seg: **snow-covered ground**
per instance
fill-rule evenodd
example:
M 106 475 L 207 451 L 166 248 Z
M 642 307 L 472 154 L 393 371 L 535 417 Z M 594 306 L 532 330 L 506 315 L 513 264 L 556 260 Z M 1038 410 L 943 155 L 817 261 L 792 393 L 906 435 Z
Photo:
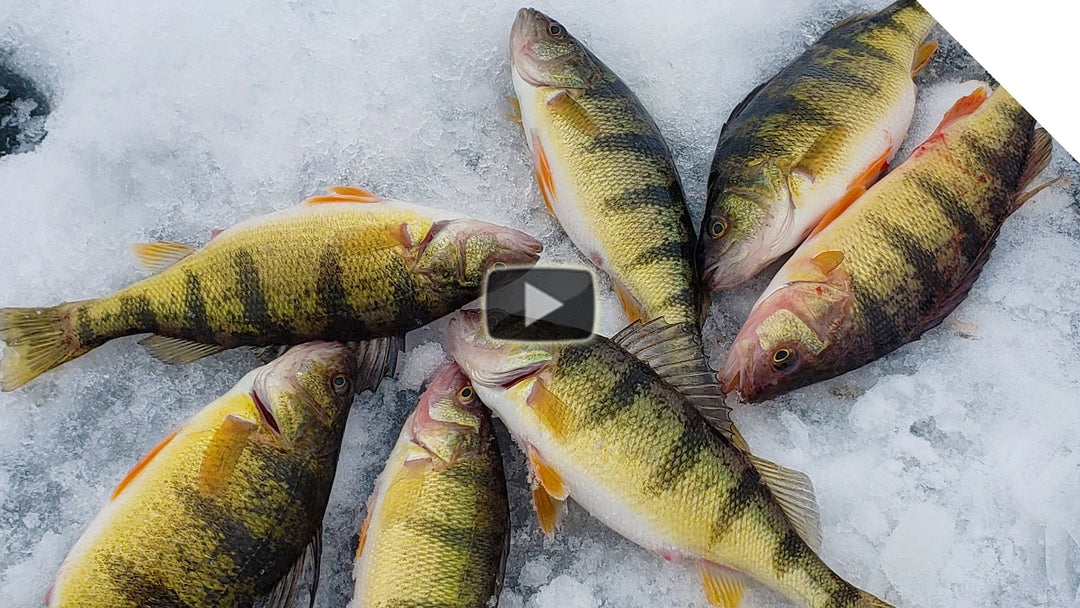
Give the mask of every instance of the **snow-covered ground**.
M 505 115 L 511 88 L 506 42 L 517 4 L 480 0 L 464 6 L 438 2 L 191 0 L 181 3 L 9 0 L 0 4 L 0 56 L 48 91 L 52 107 L 45 140 L 34 152 L 0 158 L 0 306 L 44 305 L 102 295 L 144 276 L 127 252 L 128 243 L 163 238 L 202 244 L 213 230 L 296 202 L 330 184 L 355 184 L 394 197 L 451 207 L 526 230 L 548 242 L 547 261 L 581 260 L 541 203 L 521 132 Z M 1013 606 L 1080 606 L 1080 219 L 1076 188 L 1080 167 L 1059 148 L 1051 172 L 1073 180 L 1044 192 L 1012 217 L 971 296 L 944 325 L 873 365 L 763 405 L 739 407 L 735 415 L 755 452 L 810 474 L 823 513 L 824 559 L 850 580 L 903 608 Z M 115 341 L 13 393 L 0 394 L 0 607 L 38 606 L 62 557 L 129 467 L 175 426 L 231 386 L 256 360 L 236 351 L 180 368 L 157 363 L 130 339 Z M 671 1 L 634 4 L 553 0 L 538 6 L 560 20 L 630 84 L 653 114 L 676 154 L 695 221 L 703 210 L 706 173 L 719 129 L 733 106 L 839 19 L 856 11 L 884 6 L 884 0 Z M 621 539 L 574 506 L 554 542 L 543 539 L 530 509 L 523 458 L 503 434 L 513 508 L 513 535 L 503 608 L 705 606 L 696 574 L 687 564 L 669 564 Z M 426 375 L 444 358 L 443 323 L 412 333 L 396 379 L 356 401 L 327 518 L 320 607 L 342 607 L 352 595 L 351 564 L 365 500 Z M 912 140 L 925 137 L 962 89 L 956 83 L 986 74 L 939 29 L 943 47 L 925 74 Z M 766 279 L 716 298 L 706 330 L 716 365 Z M 610 335 L 623 323 L 611 291 L 604 294 L 602 332 Z M 751 585 L 745 607 L 788 606 L 780 596 Z

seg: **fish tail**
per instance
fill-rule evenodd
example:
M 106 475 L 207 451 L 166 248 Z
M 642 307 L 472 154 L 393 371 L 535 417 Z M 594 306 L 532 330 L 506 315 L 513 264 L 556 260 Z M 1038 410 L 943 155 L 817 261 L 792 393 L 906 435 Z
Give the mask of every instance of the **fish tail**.
M 0 365 L 0 387 L 4 391 L 14 390 L 40 375 L 89 351 L 90 347 L 83 346 L 68 328 L 68 318 L 76 303 L 67 303 L 51 308 L 0 308 L 0 338 L 6 345 Z
M 853 604 L 853 608 L 895 608 L 891 605 L 873 595 L 861 590 L 857 592 L 860 594 Z

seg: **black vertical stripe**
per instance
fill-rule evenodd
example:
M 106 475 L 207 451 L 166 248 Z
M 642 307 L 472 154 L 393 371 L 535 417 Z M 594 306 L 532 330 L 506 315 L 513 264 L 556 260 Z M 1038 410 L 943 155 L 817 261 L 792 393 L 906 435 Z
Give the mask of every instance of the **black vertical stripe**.
M 139 332 L 156 333 L 160 328 L 158 318 L 148 297 L 143 295 L 135 296 L 121 296 L 119 317 L 122 323 Z
M 234 256 L 233 262 L 236 272 L 237 294 L 242 306 L 244 323 L 251 331 L 250 338 L 261 343 L 272 342 L 287 343 L 291 342 L 292 333 L 287 326 L 274 320 L 270 312 L 265 293 L 253 256 L 247 249 L 239 249 Z
M 721 510 L 717 513 L 711 529 L 711 536 L 714 543 L 722 542 L 733 526 L 756 501 L 763 498 L 765 488 L 758 472 L 752 466 L 746 466 L 742 471 L 738 481 L 733 487 L 729 488 L 724 497 L 720 502 Z M 772 500 L 770 495 L 767 500 Z
M 316 286 L 319 305 L 325 316 L 324 337 L 334 339 L 360 338 L 366 335 L 364 325 L 360 320 L 360 313 L 350 304 L 344 283 L 339 255 L 333 246 L 328 246 L 320 256 L 318 274 Z
M 206 343 L 216 343 L 214 333 L 210 325 L 199 277 L 190 270 L 185 270 L 185 288 L 182 301 L 186 312 L 183 318 L 186 321 L 190 339 Z
M 960 252 L 964 259 L 965 266 L 971 264 L 982 250 L 987 238 L 978 217 L 969 211 L 964 200 L 945 185 L 928 175 L 924 175 L 917 171 L 909 174 L 909 178 L 929 200 L 933 202 L 951 221 L 959 237 Z
M 654 466 L 647 485 L 644 490 L 647 494 L 658 495 L 676 486 L 695 466 L 708 447 L 708 443 L 700 425 L 696 424 L 685 424 L 682 433 L 669 448 L 666 454 Z
M 781 577 L 801 566 L 813 555 L 810 549 L 802 538 L 793 530 L 788 530 L 784 537 L 776 549 L 773 556 L 773 567 L 778 576 Z
M 108 573 L 117 592 L 127 600 L 126 604 L 141 606 L 152 606 L 156 608 L 196 608 L 182 600 L 177 590 L 167 585 L 152 573 L 143 571 L 136 563 L 120 555 L 110 554 L 104 558 L 103 570 Z

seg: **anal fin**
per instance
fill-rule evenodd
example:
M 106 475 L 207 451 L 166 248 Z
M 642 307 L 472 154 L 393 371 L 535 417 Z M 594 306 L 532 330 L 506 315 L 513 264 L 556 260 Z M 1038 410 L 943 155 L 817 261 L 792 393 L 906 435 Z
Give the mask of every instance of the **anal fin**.
M 560 476 L 544 462 L 537 451 L 531 446 L 525 446 L 530 466 L 530 477 L 534 506 L 541 528 L 548 537 L 552 537 L 558 525 L 565 510 L 565 500 L 569 494 Z
M 745 588 L 745 578 L 737 572 L 701 558 L 697 563 L 699 573 L 707 599 L 710 605 L 720 608 L 737 608 L 742 600 Z
M 257 428 L 257 423 L 234 414 L 229 414 L 215 431 L 205 451 L 200 469 L 199 483 L 200 489 L 204 494 L 213 495 L 220 493 L 226 486 L 229 478 L 238 463 L 250 436 Z
M 186 364 L 228 350 L 224 346 L 196 342 L 179 338 L 157 335 L 151 335 L 139 341 L 151 356 L 163 362 L 171 364 Z
M 139 261 L 147 270 L 157 273 L 162 271 L 195 252 L 195 248 L 185 244 L 169 241 L 160 241 L 152 243 L 136 243 L 131 246 L 132 250 Z

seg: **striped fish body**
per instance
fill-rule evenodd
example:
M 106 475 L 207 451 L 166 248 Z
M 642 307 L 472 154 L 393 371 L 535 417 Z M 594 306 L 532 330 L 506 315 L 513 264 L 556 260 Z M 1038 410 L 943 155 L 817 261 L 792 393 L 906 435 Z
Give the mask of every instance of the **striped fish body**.
M 158 334 L 147 343 L 152 353 L 169 362 L 185 362 L 228 348 L 244 345 L 295 344 L 317 339 L 355 341 L 382 336 L 396 336 L 445 315 L 478 296 L 485 271 L 494 264 L 533 264 L 542 245 L 524 233 L 418 205 L 350 194 L 356 189 L 337 188 L 338 194 L 314 198 L 292 208 L 252 219 L 222 232 L 197 252 L 174 243 L 143 246 L 143 257 L 161 265 L 176 257 L 180 259 L 155 275 L 103 298 L 71 303 L 48 309 L 5 309 L 0 312 L 0 336 L 8 345 L 1 368 L 4 390 L 13 389 L 42 372 L 117 337 L 141 333 Z
M 436 374 L 413 414 L 409 417 L 369 501 L 367 520 L 363 524 L 355 569 L 356 589 L 353 608 L 388 608 L 400 606 L 437 606 L 449 608 L 491 608 L 498 601 L 509 538 L 509 510 L 501 458 L 489 415 L 456 365 L 450 362 Z
M 316 343 L 295 347 L 273 363 L 249 373 L 234 388 L 201 411 L 142 460 L 123 481 L 66 558 L 46 599 L 49 608 L 139 608 L 147 606 L 206 607 L 249 607 L 290 575 L 299 576 L 306 548 L 317 538 L 334 476 L 338 452 L 353 391 L 356 361 L 350 350 L 339 344 Z
M 470 377 L 480 398 L 494 410 L 527 454 L 532 465 L 537 508 L 543 525 L 545 503 L 572 498 L 606 525 L 636 543 L 671 560 L 688 559 L 698 562 L 711 600 L 718 604 L 717 577 L 742 590 L 739 571 L 786 595 L 801 606 L 886 606 L 880 601 L 846 583 L 817 557 L 764 481 L 762 471 L 779 468 L 746 453 L 709 426 L 687 399 L 648 365 L 611 340 L 597 336 L 590 341 L 561 346 L 498 342 L 483 337 L 478 316 L 460 313 L 450 321 L 451 353 Z M 800 495 L 809 491 L 808 485 L 792 493 Z
M 913 75 L 927 63 L 937 44 L 920 45 L 936 22 L 915 0 L 901 0 L 875 14 L 856 16 L 837 25 L 791 64 L 750 94 L 733 112 L 720 134 L 709 178 L 707 204 L 699 241 L 699 262 L 707 286 L 713 290 L 728 289 L 754 276 L 770 263 L 797 246 L 830 211 L 841 209 L 864 192 L 881 174 L 906 137 L 915 106 L 916 92 Z
M 978 275 L 1004 220 L 1035 192 L 1023 192 L 1049 162 L 1052 140 L 1005 90 L 1000 88 L 988 97 L 988 87 L 981 86 L 951 109 L 935 133 L 905 161 L 821 232 L 806 241 L 778 273 L 752 311 L 719 374 L 722 383 L 750 399 L 758 399 L 843 373 L 880 357 L 915 338 L 936 325 L 963 300 Z
M 628 316 L 633 320 L 662 317 L 671 323 L 700 323 L 705 313 L 705 302 L 696 278 L 693 260 L 694 235 L 681 184 L 670 151 L 654 121 L 637 98 L 619 78 L 557 22 L 532 9 L 520 9 L 511 34 L 512 75 L 521 118 L 543 199 L 578 249 L 613 278 Z M 559 77 L 569 71 L 575 75 L 570 81 Z

